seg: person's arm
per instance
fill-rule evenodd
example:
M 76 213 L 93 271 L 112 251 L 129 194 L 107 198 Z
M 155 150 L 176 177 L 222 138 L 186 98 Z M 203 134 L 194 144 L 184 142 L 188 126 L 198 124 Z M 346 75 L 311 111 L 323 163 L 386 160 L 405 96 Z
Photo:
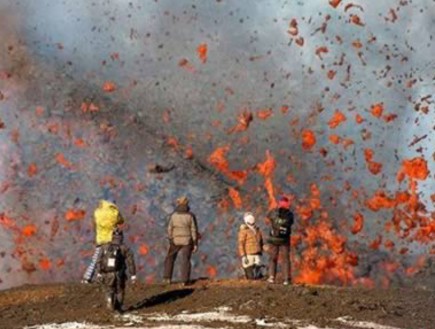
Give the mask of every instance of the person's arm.
M 294 223 L 294 216 L 293 212 L 290 212 L 289 215 L 290 219 L 289 217 L 289 227 L 291 230 L 291 228 Z
M 261 252 L 263 249 L 263 245 L 264 247 L 263 242 L 263 238 L 261 230 L 259 228 L 258 232 L 259 236 L 259 244 Z
M 191 226 L 190 228 L 191 232 L 191 236 L 194 246 L 197 246 L 198 244 L 198 230 L 197 223 L 195 215 L 192 214 Z
M 246 230 L 242 229 L 240 229 L 238 235 L 238 246 L 240 258 L 246 256 L 246 249 L 245 247 L 246 243 L 246 239 L 247 233 L 246 235 Z
M 94 240 L 96 244 L 97 232 L 97 226 L 95 217 L 93 217 L 92 223 L 92 227 L 94 235 Z
M 102 263 L 103 255 L 105 251 L 105 250 L 104 246 L 102 246 L 98 255 L 96 263 L 95 272 L 97 275 L 97 276 L 101 274 Z
M 131 278 L 135 277 L 136 275 L 136 267 L 134 257 L 134 255 L 131 249 L 127 247 L 125 247 L 125 257 L 127 265 L 127 269 Z
M 173 239 L 173 218 L 171 215 L 170 217 L 167 230 L 168 238 L 171 242 Z
M 272 219 L 274 215 L 274 210 L 269 211 L 266 215 L 266 217 L 265 221 L 268 226 L 272 225 Z

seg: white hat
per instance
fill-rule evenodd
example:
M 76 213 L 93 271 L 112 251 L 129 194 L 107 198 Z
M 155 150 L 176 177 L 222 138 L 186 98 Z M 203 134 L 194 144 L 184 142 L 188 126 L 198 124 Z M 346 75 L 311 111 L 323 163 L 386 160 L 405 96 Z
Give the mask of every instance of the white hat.
M 247 225 L 254 225 L 255 223 L 255 219 L 254 215 L 250 212 L 246 212 L 243 217 L 244 221 Z

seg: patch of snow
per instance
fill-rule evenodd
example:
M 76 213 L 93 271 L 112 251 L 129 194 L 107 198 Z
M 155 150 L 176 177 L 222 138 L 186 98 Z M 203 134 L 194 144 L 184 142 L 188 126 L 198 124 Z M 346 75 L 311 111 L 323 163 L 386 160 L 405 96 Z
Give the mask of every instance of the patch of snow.
M 298 329 L 335 329 L 333 328 L 325 327 L 321 328 L 323 327 L 317 327 L 311 324 L 308 325 L 303 327 L 298 327 Z
M 130 314 L 126 314 L 118 315 L 115 317 L 125 322 L 127 322 L 127 321 L 129 322 L 124 325 L 128 325 L 141 324 L 143 323 L 143 317 L 141 316 L 129 313 Z
M 161 314 L 155 314 L 146 317 L 147 320 L 159 322 L 165 321 L 178 322 L 225 322 L 235 324 L 244 324 L 249 323 L 255 321 L 256 325 L 261 327 L 282 328 L 288 328 L 290 325 L 280 322 L 273 322 L 273 319 L 253 319 L 246 315 L 237 315 L 229 313 L 232 309 L 229 307 L 219 307 L 210 312 L 196 313 L 189 313 L 188 311 L 184 311 L 180 314 L 174 315 L 172 316 L 165 313 Z
M 259 326 L 263 327 L 282 328 L 288 328 L 289 326 L 290 325 L 280 322 L 270 322 L 273 320 L 263 319 L 255 319 L 256 325 Z
M 357 328 L 368 329 L 401 329 L 397 327 L 395 327 L 377 324 L 372 322 L 361 321 L 357 321 L 353 320 L 349 317 L 340 317 L 336 319 L 336 320 L 347 325 Z
M 168 321 L 191 322 L 216 322 L 216 321 L 232 323 L 248 323 L 253 320 L 248 316 L 242 315 L 235 315 L 227 312 L 231 309 L 227 307 L 221 307 L 215 309 L 215 311 L 199 313 L 189 313 L 185 312 L 172 316 L 165 313 L 147 316 L 147 320 L 154 321 Z
M 101 329 L 101 327 L 96 325 L 93 325 L 88 323 L 68 322 L 67 323 L 57 324 L 55 323 L 51 324 L 47 324 L 32 326 L 27 326 L 23 328 L 25 329 Z
M 189 313 L 179 314 L 172 316 L 164 313 L 153 316 L 147 317 L 147 320 L 156 321 L 160 322 L 163 321 L 169 321 L 192 322 L 217 322 L 215 321 L 234 323 L 247 323 L 251 322 L 251 318 L 248 316 L 239 316 L 218 312 L 206 312 L 202 313 Z
M 228 329 L 230 328 L 222 327 L 207 327 L 199 325 L 189 325 L 185 324 L 181 325 L 175 325 L 167 324 L 169 325 L 153 326 L 147 327 L 143 327 L 137 328 L 139 327 L 134 327 L 134 329 Z M 112 328 L 115 329 L 128 329 L 126 328 Z
M 48 324 L 26 327 L 23 329 L 130 329 L 130 327 L 117 327 L 110 325 L 103 326 L 93 325 L 87 323 L 69 322 L 70 323 L 54 324 Z M 153 326 L 141 327 L 135 327 L 135 329 L 230 329 L 225 327 L 207 327 L 199 325 L 189 325 L 185 324 L 181 325 L 172 325 L 168 324 L 168 325 Z
M 246 315 L 237 315 L 230 313 L 231 308 L 227 307 L 221 307 L 209 312 L 197 313 L 190 313 L 187 311 L 172 316 L 165 313 L 153 313 L 141 316 L 136 314 L 132 314 L 116 315 L 115 317 L 126 323 L 122 326 L 118 326 L 108 325 L 102 326 L 86 323 L 70 322 L 59 324 L 45 324 L 33 326 L 27 326 L 23 329 L 128 329 L 135 325 L 135 329 L 229 329 L 226 327 L 210 327 L 198 324 L 191 324 L 193 323 L 204 322 L 208 323 L 221 322 L 235 325 L 240 324 L 255 323 L 257 327 L 276 328 L 292 328 L 297 327 L 297 329 L 334 329 L 330 327 L 319 327 L 301 320 L 286 319 L 285 322 L 274 322 L 274 319 L 254 319 Z M 334 320 L 344 325 L 357 329 L 399 329 L 401 328 L 378 324 L 371 322 L 354 320 L 350 317 L 340 317 Z M 156 324 L 156 322 L 176 322 L 185 324 Z M 150 321 L 155 322 L 151 325 L 144 324 Z M 136 326 L 141 324 L 141 328 Z

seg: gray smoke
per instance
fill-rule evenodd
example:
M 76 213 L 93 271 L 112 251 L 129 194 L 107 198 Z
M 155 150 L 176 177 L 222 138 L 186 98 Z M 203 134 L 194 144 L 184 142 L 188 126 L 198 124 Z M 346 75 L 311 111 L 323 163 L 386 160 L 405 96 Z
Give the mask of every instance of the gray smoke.
M 11 185 L 1 194 L 0 211 L 16 222 L 15 229 L 0 224 L 0 245 L 5 254 L 1 270 L 2 287 L 28 282 L 77 279 L 86 262 L 92 246 L 91 214 L 98 199 L 111 194 L 131 221 L 131 235 L 136 246 L 146 242 L 151 251 L 139 260 L 143 275 L 151 281 L 160 266 L 165 249 L 164 231 L 165 217 L 177 195 L 187 193 L 193 200 L 193 210 L 197 212 L 204 237 L 201 254 L 195 258 L 197 275 L 207 275 L 207 266 L 216 266 L 221 277 L 234 275 L 237 264 L 235 238 L 241 211 L 254 209 L 261 222 L 268 207 L 262 178 L 251 171 L 245 185 L 240 188 L 244 207 L 224 213 L 217 205 L 235 183 L 221 175 L 216 176 L 206 159 L 218 146 L 231 145 L 228 155 L 231 170 L 245 170 L 263 161 L 269 149 L 277 161 L 274 183 L 278 191 L 296 194 L 300 200 L 308 196 L 310 183 L 319 184 L 323 203 L 335 225 L 351 220 L 357 210 L 367 217 L 362 237 L 367 243 L 383 232 L 384 224 L 392 216 L 389 211 L 376 213 L 366 210 L 364 200 L 380 188 L 392 193 L 398 190 L 396 175 L 403 159 L 423 155 L 433 173 L 432 142 L 434 78 L 433 42 L 435 7 L 433 1 L 379 1 L 371 4 L 343 1 L 335 10 L 326 0 L 302 1 L 64 1 L 3 1 L 0 6 L 2 39 L 0 92 L 6 96 L 1 102 L 0 118 L 6 125 L 1 131 L 0 186 Z M 23 253 L 27 262 L 36 264 L 45 257 L 64 260 L 66 265 L 30 274 L 22 268 Z M 229 134 L 242 110 L 253 111 L 254 119 L 246 132 Z M 376 176 L 367 171 L 364 155 L 365 148 L 374 149 L 374 160 L 383 164 L 382 172 Z M 384 103 L 385 113 L 397 114 L 397 119 L 387 123 L 370 115 L 370 106 L 380 102 Z M 430 197 L 434 186 L 432 176 L 418 187 L 429 212 L 433 210 Z M 311 129 L 318 141 L 310 152 L 301 147 L 302 129 Z M 66 223 L 63 214 L 72 207 L 86 210 L 86 220 Z M 176 165 L 176 170 L 158 176 L 149 173 L 148 166 L 156 163 Z M 332 131 L 327 124 L 337 108 L 344 113 L 348 120 Z M 33 222 L 39 228 L 36 235 L 17 243 L 20 229 Z M 296 20 L 305 45 L 299 47 L 288 31 L 291 19 Z M 355 143 L 347 148 L 331 144 L 327 138 L 332 134 L 351 139 Z M 208 45 L 208 60 L 202 64 L 196 53 L 198 44 Z M 167 137 L 175 137 L 182 146 L 178 153 L 164 143 Z M 99 112 L 81 113 L 82 102 L 97 104 Z M 102 92 L 104 81 L 113 81 L 118 88 L 112 93 Z M 256 112 L 267 108 L 272 109 L 272 116 L 266 120 L 258 119 Z M 426 251 L 429 246 L 415 243 L 407 246 L 417 254 Z M 58 164 L 56 156 L 61 153 L 73 166 L 73 170 Z M 182 159 L 185 147 L 193 148 L 195 161 Z M 31 163 L 37 164 L 39 174 L 30 178 L 27 172 Z M 356 126 L 354 117 L 357 113 L 364 117 L 365 123 Z M 359 16 L 364 27 L 351 23 L 352 15 Z M 402 243 L 392 234 L 384 233 L 400 247 Z M 34 115 L 37 105 L 45 109 L 42 116 Z M 81 138 L 87 145 L 84 149 L 74 145 Z M 352 190 L 361 191 L 360 199 L 354 200 Z M 319 47 L 327 47 L 328 52 L 315 55 Z M 289 113 L 281 114 L 280 107 L 289 106 Z M 329 70 L 337 72 L 332 80 L 327 77 Z M 288 174 L 296 178 L 293 184 L 287 180 Z M 425 136 L 421 141 L 410 146 L 416 138 Z M 361 49 L 351 45 L 357 41 L 361 42 Z M 352 191 L 344 189 L 345 182 L 351 185 Z M 162 119 L 169 114 L 169 124 Z

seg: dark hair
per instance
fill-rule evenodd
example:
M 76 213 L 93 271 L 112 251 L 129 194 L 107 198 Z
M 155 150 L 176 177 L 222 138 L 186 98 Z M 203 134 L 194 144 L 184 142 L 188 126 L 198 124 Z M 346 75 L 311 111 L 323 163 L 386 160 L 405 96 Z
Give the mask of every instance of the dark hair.
M 113 233 L 112 240 L 114 242 L 122 243 L 123 241 L 123 231 L 118 228 L 116 228 Z

